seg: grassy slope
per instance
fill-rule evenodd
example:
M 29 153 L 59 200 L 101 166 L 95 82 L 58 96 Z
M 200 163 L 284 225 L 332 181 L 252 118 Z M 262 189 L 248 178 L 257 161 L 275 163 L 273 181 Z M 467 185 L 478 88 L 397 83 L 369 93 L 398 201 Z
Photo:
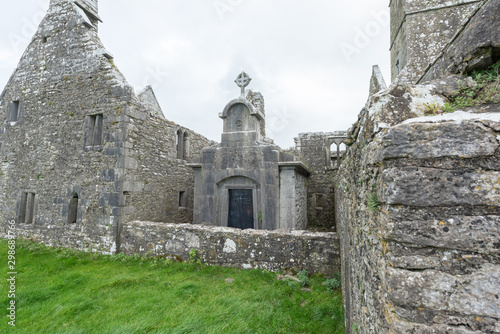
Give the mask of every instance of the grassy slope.
M 185 263 L 172 263 L 145 261 L 93 255 L 63 250 L 53 250 L 36 245 L 18 241 L 16 258 L 17 272 L 16 297 L 17 309 L 15 330 L 7 325 L 6 308 L 8 304 L 6 280 L 2 280 L 0 287 L 1 324 L 0 333 L 226 333 L 343 333 L 343 312 L 340 291 L 328 292 L 326 287 L 321 285 L 324 279 L 312 278 L 312 293 L 302 291 L 299 285 L 275 280 L 275 274 L 255 270 L 247 271 Z M 0 241 L 1 264 L 0 271 L 7 275 L 7 242 Z M 226 283 L 225 278 L 234 278 L 234 283 Z

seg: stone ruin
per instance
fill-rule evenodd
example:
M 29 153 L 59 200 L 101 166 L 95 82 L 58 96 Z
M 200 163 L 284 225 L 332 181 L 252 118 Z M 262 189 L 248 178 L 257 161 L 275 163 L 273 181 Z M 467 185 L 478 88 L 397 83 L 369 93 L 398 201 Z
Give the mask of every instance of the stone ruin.
M 249 77 L 243 72 L 236 81 L 242 89 L 241 96 L 228 104 L 221 114 L 225 128 L 218 144 L 189 129 L 166 119 L 151 87 L 136 94 L 113 63 L 113 57 L 98 39 L 99 18 L 97 0 L 51 0 L 49 11 L 0 97 L 0 114 L 4 116 L 0 134 L 0 215 L 2 234 L 6 233 L 6 221 L 16 220 L 16 235 L 51 245 L 111 253 L 173 255 L 188 259 L 190 249 L 199 249 L 204 263 L 245 268 L 292 269 L 329 274 L 342 271 L 347 333 L 500 333 L 500 111 L 498 99 L 444 113 L 446 103 L 455 100 L 459 91 L 476 87 L 470 71 L 486 69 L 500 60 L 500 0 L 390 0 L 392 83 L 388 88 L 378 67 L 374 67 L 370 85 L 370 96 L 353 127 L 346 132 L 299 134 L 294 149 L 282 150 L 265 137 L 264 99 L 260 93 L 245 90 Z
M 48 11 L 0 97 L 0 114 L 5 115 L 0 134 L 0 154 L 2 161 L 0 180 L 0 216 L 3 221 L 16 220 L 18 236 L 53 245 L 114 253 L 125 251 L 143 254 L 151 250 L 188 257 L 189 250 L 199 244 L 172 233 L 161 238 L 177 238 L 175 242 L 156 245 L 157 240 L 147 230 L 154 225 L 142 224 L 141 234 L 152 236 L 149 240 L 134 239 L 131 222 L 151 222 L 160 227 L 195 223 L 210 226 L 249 228 L 255 230 L 279 230 L 284 239 L 296 240 L 287 247 L 276 246 L 281 252 L 268 257 L 269 252 L 260 250 L 254 258 L 224 251 L 232 248 L 223 247 L 219 250 L 223 260 L 216 263 L 249 267 L 277 268 L 279 264 L 288 267 L 307 267 L 314 272 L 316 264 L 325 272 L 339 271 L 339 244 L 332 215 L 323 222 L 317 221 L 315 212 L 308 210 L 307 180 L 311 172 L 297 157 L 282 150 L 265 136 L 264 97 L 259 93 L 244 90 L 250 79 L 244 72 L 237 80 L 243 95 L 229 103 L 221 115 L 225 125 L 221 143 L 213 142 L 186 127 L 167 120 L 152 88 L 148 87 L 136 94 L 115 65 L 111 54 L 98 38 L 98 26 L 102 21 L 98 13 L 97 1 L 52 0 Z M 329 233 L 318 234 L 303 248 L 305 234 L 290 234 L 292 230 L 304 230 L 317 225 Z M 207 240 L 213 231 L 208 227 L 201 227 Z M 238 214 L 247 213 L 246 220 L 234 219 Z M 306 263 L 311 256 L 317 259 L 315 264 Z M 233 255 L 239 260 L 225 259 Z M 137 240 L 132 248 L 128 242 Z M 178 239 L 185 243 L 179 247 Z M 290 247 L 296 250 L 283 252 Z

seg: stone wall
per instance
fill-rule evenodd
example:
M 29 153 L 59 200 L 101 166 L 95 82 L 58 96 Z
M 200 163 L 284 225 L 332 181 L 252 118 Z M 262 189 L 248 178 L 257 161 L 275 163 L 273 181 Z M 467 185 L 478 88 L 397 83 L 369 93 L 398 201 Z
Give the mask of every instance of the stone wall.
M 96 26 L 87 25 L 73 3 L 68 1 L 52 1 L 51 7 L 27 49 L 9 82 L 0 96 L 0 112 L 1 118 L 0 139 L 1 170 L 0 175 L 0 225 L 3 230 L 8 219 L 16 219 L 19 234 L 38 240 L 47 240 L 77 247 L 73 240 L 85 240 L 112 250 L 118 221 L 120 189 L 118 183 L 123 174 L 119 159 L 124 144 L 122 107 L 132 98 L 132 89 L 126 84 L 122 75 L 114 66 L 98 38 Z M 88 143 L 87 121 L 96 115 L 102 115 L 102 131 L 97 144 Z M 34 193 L 33 221 L 20 221 L 20 207 L 23 200 L 23 193 Z M 78 206 L 76 222 L 68 222 L 70 200 L 76 196 Z M 9 119 L 8 112 L 15 100 L 19 102 L 19 112 L 16 121 Z M 67 45 L 79 45 L 74 48 Z
M 500 214 L 500 113 L 465 113 L 460 111 L 450 114 L 423 117 L 424 103 L 443 104 L 443 97 L 432 93 L 440 90 L 437 82 L 427 86 L 396 86 L 371 97 L 363 114 L 351 133 L 352 144 L 339 171 L 337 181 L 337 224 L 341 241 L 343 284 L 346 314 L 346 327 L 349 334 L 358 328 L 358 333 L 496 333 L 500 331 Z
M 300 159 L 312 172 L 307 181 L 307 204 L 308 228 L 314 229 L 317 228 L 324 230 L 335 230 L 334 193 L 334 178 L 336 174 L 336 165 L 331 161 L 330 154 L 332 149 L 336 151 L 336 146 L 331 144 L 327 138 L 334 133 L 302 133 L 297 140 L 297 146 L 294 153 L 298 155 Z
M 464 24 L 456 36 L 446 47 L 435 62 L 429 65 L 420 81 L 423 82 L 436 79 L 451 74 L 459 74 L 478 69 L 483 69 L 491 65 L 500 59 L 500 23 L 498 19 L 500 15 L 500 0 L 490 0 L 488 1 L 483 1 L 471 19 Z
M 305 230 L 307 226 L 307 180 L 309 173 L 302 164 L 295 162 L 280 162 L 279 185 L 280 190 L 279 199 L 279 205 L 280 219 L 278 229 L 287 230 Z
M 242 96 L 228 103 L 220 115 L 224 123 L 224 131 L 221 136 L 221 143 L 203 150 L 199 163 L 191 164 L 195 174 L 194 224 L 200 224 L 269 230 L 284 229 L 302 229 L 307 225 L 307 218 L 295 204 L 301 194 L 296 191 L 297 181 L 303 184 L 302 174 L 305 178 L 310 172 L 299 162 L 293 162 L 293 156 L 282 153 L 280 148 L 263 138 L 262 124 L 264 120 L 263 99 L 259 93 L 250 92 L 246 98 Z
M 294 210 L 297 222 L 303 222 L 303 225 L 295 227 L 299 230 L 305 230 L 307 227 L 307 184 L 308 178 L 302 174 L 295 172 L 295 179 L 296 177 L 295 186 L 295 210 Z
M 97 34 L 97 21 L 70 0 L 52 0 L 48 11 L 14 73 L 0 96 L 0 156 L 2 160 L 0 174 L 0 234 L 8 220 L 16 220 L 19 235 L 49 244 L 60 244 L 67 247 L 81 248 L 84 243 L 113 252 L 117 249 L 118 222 L 136 219 L 173 222 L 192 222 L 194 172 L 185 164 L 200 155 L 201 149 L 214 143 L 192 131 L 182 128 L 188 148 L 184 159 L 177 159 L 177 131 L 181 127 L 165 119 L 150 86 L 137 96 L 116 67 L 109 52 L 105 50 Z M 180 206 L 179 194 L 182 190 L 185 196 Z
M 194 185 L 194 176 L 192 168 L 187 167 L 187 163 L 199 157 L 202 149 L 214 143 L 202 136 L 165 119 L 145 112 L 137 112 L 130 115 L 127 129 L 126 156 L 128 170 L 123 188 L 126 195 L 124 212 L 126 216 L 123 221 L 140 220 L 173 223 L 191 223 L 193 219 Z M 185 135 L 187 148 L 185 157 L 178 159 L 178 133 L 179 129 Z
M 459 30 L 462 24 L 471 15 L 478 4 L 480 0 L 454 0 L 450 1 L 434 0 L 419 1 L 401 0 L 391 0 L 391 65 L 392 79 L 402 83 L 416 83 L 425 70 L 427 66 L 435 60 L 450 41 Z
M 301 231 L 280 231 L 242 230 L 224 227 L 205 226 L 201 225 L 167 224 L 136 221 L 124 224 L 121 228 L 121 252 L 131 255 L 136 254 L 162 256 L 180 257 L 184 260 L 190 260 L 189 252 L 194 248 L 202 262 L 211 265 L 217 265 L 247 269 L 255 268 L 276 271 L 288 269 L 298 271 L 305 269 L 310 273 L 322 273 L 330 277 L 340 270 L 339 245 L 339 240 L 336 233 L 316 233 Z

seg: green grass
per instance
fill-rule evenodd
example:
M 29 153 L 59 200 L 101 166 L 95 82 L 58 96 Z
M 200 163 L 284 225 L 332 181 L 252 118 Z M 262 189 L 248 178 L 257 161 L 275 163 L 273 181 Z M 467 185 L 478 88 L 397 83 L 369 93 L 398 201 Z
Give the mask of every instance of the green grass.
M 0 333 L 86 333 L 114 333 L 118 334 L 149 333 L 344 333 L 343 322 L 342 296 L 339 290 L 330 291 L 322 284 L 327 278 L 310 277 L 311 292 L 301 291 L 301 285 L 295 282 L 277 281 L 273 273 L 254 270 L 247 271 L 217 267 L 211 267 L 194 263 L 175 263 L 165 260 L 145 260 L 137 257 L 103 256 L 59 249 L 53 249 L 22 241 L 17 241 L 16 260 L 17 279 L 16 286 L 16 328 L 9 326 L 6 309 L 9 303 L 6 280 L 2 279 L 0 295 L 1 316 Z M 7 241 L 0 241 L 0 254 L 4 254 L 0 269 L 7 278 Z M 234 282 L 226 283 L 225 278 L 233 278 Z
M 471 107 L 478 105 L 485 104 L 500 103 L 500 61 L 499 61 L 484 70 L 473 71 L 470 75 L 476 83 L 474 87 L 459 86 L 459 90 L 455 92 L 453 97 L 451 97 L 449 103 L 445 103 L 444 112 L 452 112 L 456 110 Z

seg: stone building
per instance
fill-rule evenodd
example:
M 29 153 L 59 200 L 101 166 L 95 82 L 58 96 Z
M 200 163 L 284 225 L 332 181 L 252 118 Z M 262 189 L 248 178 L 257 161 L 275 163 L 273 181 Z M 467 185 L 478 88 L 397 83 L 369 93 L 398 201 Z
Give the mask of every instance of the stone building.
M 0 113 L 2 117 L 0 132 L 0 221 L 16 219 L 18 233 L 30 238 L 74 247 L 83 240 L 112 251 L 116 251 L 120 223 L 136 219 L 160 222 L 190 223 L 193 217 L 194 177 L 192 169 L 187 166 L 204 148 L 214 144 L 202 136 L 165 118 L 150 86 L 137 95 L 114 64 L 112 55 L 104 47 L 98 37 L 98 25 L 100 21 L 97 9 L 97 0 L 87 1 L 52 0 L 47 14 L 41 24 L 0 97 Z
M 191 164 L 195 172 L 195 180 L 194 223 L 242 228 L 265 229 L 269 230 L 282 229 L 305 229 L 307 225 L 306 181 L 310 173 L 305 166 L 291 155 L 284 152 L 265 136 L 265 121 L 264 101 L 262 95 L 251 91 L 246 94 L 245 89 L 251 79 L 244 72 L 236 79 L 242 89 L 241 96 L 227 104 L 220 116 L 223 120 L 224 126 L 220 145 L 203 149 L 200 164 Z
M 476 11 L 481 0 L 453 0 L 449 1 L 439 0 L 422 1 L 402 0 L 390 0 L 391 16 L 391 34 L 390 38 L 391 48 L 391 67 L 392 79 L 402 83 L 417 83 L 429 65 L 436 59 L 447 44 L 463 27 L 469 17 Z

